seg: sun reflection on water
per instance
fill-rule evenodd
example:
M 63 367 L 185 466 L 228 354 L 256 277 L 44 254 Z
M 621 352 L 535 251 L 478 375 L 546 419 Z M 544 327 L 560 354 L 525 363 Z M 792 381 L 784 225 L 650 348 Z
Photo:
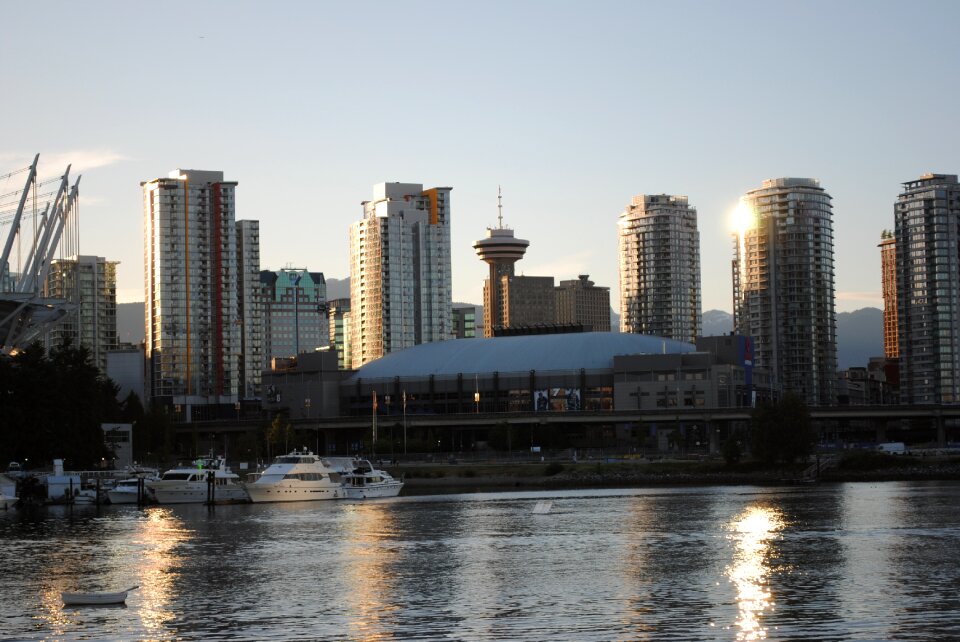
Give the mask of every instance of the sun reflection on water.
M 774 607 L 773 595 L 767 583 L 770 572 L 768 561 L 772 553 L 771 542 L 783 528 L 785 522 L 776 510 L 755 505 L 742 512 L 730 525 L 731 536 L 736 546 L 733 562 L 727 569 L 727 575 L 737 589 L 738 618 L 735 625 L 739 628 L 736 640 L 764 640 L 768 632 L 762 622 L 763 612 Z
M 343 597 L 350 602 L 349 617 L 350 639 L 370 642 L 395 639 L 385 619 L 399 607 L 390 599 L 395 581 L 390 569 L 390 564 L 396 553 L 385 544 L 393 530 L 393 515 L 383 504 L 371 503 L 351 507 L 347 522 L 348 544 L 345 551 L 350 562 L 346 575 L 346 582 Z
M 181 562 L 181 555 L 176 550 L 177 546 L 192 538 L 192 532 L 185 527 L 182 520 L 174 515 L 170 509 L 156 508 L 148 511 L 146 519 L 141 521 L 138 531 L 137 543 L 144 547 L 138 567 L 140 588 L 138 594 L 140 605 L 139 611 L 142 624 L 146 630 L 157 636 L 168 632 L 167 625 L 177 616 L 169 607 L 174 591 L 173 585 L 179 575 L 177 569 Z

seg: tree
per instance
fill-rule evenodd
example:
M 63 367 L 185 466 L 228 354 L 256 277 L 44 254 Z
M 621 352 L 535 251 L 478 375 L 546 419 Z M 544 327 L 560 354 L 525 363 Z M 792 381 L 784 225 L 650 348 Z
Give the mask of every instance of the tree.
M 812 451 L 816 437 L 806 404 L 797 395 L 787 394 L 779 402 L 763 404 L 757 407 L 751 415 L 751 450 L 754 457 L 771 464 L 776 462 L 791 463 L 797 460 L 806 458 Z
M 116 401 L 116 386 L 93 366 L 87 349 L 68 342 L 47 352 L 40 343 L 34 343 L 12 357 L 0 358 L 0 459 L 21 460 L 28 459 L 39 464 L 57 458 L 64 458 L 72 469 L 88 468 L 99 464 L 109 453 L 104 444 L 101 423 L 115 421 L 119 416 L 119 407 Z

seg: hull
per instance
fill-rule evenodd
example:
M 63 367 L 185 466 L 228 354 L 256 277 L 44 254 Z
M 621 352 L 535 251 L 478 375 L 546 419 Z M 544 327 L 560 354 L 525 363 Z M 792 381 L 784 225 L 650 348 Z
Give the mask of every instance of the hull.
M 129 589 L 126 591 L 111 593 L 84 593 L 62 592 L 61 597 L 64 605 L 105 605 L 120 604 L 124 603 L 128 595 L 129 591 L 134 589 Z
M 298 484 L 279 483 L 273 484 L 261 484 L 256 482 L 247 486 L 246 489 L 251 501 L 255 503 L 272 502 L 287 502 L 316 501 L 340 499 L 345 497 L 343 490 L 339 485 L 331 484 L 312 484 L 308 482 L 302 482 Z
M 203 503 L 207 502 L 207 486 L 205 482 L 181 484 L 165 486 L 159 481 L 150 486 L 158 504 L 172 504 Z M 214 498 L 214 503 L 246 503 L 250 501 L 244 488 L 237 485 L 216 486 Z
M 386 497 L 394 497 L 398 496 L 403 486 L 403 482 L 396 481 L 391 483 L 375 484 L 364 486 L 354 486 L 344 487 L 344 493 L 346 498 L 351 499 L 381 498 Z
M 110 490 L 107 494 L 111 504 L 137 504 L 137 494 L 136 490 L 130 491 L 124 491 Z M 146 501 L 149 502 L 155 501 L 153 493 L 148 490 L 145 497 Z

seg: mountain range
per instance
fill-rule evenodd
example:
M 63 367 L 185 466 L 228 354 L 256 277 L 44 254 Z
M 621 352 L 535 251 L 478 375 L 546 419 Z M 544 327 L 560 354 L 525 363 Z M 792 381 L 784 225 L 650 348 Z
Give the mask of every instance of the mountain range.
M 837 313 L 838 368 L 843 369 L 856 366 L 866 366 L 870 358 L 883 355 L 883 330 L 882 309 L 869 307 L 850 312 Z M 140 302 L 117 304 L 118 335 L 121 342 L 137 344 L 144 340 L 144 304 Z M 702 336 L 716 336 L 732 332 L 732 313 L 720 310 L 708 310 L 702 314 Z M 327 279 L 327 299 L 349 298 L 349 279 Z M 611 310 L 611 328 L 619 328 L 619 316 Z M 475 305 L 478 320 L 482 325 L 482 306 Z M 456 303 L 458 307 L 472 305 L 468 303 Z

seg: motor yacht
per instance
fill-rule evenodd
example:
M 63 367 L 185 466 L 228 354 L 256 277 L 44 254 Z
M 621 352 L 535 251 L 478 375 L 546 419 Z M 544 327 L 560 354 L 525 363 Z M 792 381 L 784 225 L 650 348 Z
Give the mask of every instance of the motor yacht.
M 369 460 L 358 460 L 353 470 L 342 476 L 344 495 L 349 499 L 359 499 L 385 497 L 394 497 L 399 494 L 405 482 L 391 476 L 388 472 L 375 468 Z
M 213 473 L 213 503 L 245 503 L 250 501 L 245 489 L 239 482 L 239 476 L 231 471 L 222 457 L 209 456 L 195 460 L 191 466 L 176 467 L 163 473 L 160 479 L 146 482 L 147 487 L 153 492 L 159 504 L 204 503 L 210 500 L 208 496 L 209 490 L 208 474 Z
M 107 491 L 107 495 L 111 504 L 136 504 L 138 501 L 138 490 L 141 478 L 134 477 L 125 479 L 118 480 L 114 486 Z M 157 501 L 153 489 L 146 485 L 150 481 L 158 481 L 160 477 L 144 477 L 144 499 L 146 503 L 153 503 Z
M 344 498 L 344 493 L 341 476 L 352 470 L 352 460 L 348 458 L 323 458 L 307 450 L 299 451 L 295 449 L 291 453 L 277 457 L 271 465 L 263 471 L 255 481 L 246 484 L 246 489 L 252 502 L 285 502 L 328 500 Z

